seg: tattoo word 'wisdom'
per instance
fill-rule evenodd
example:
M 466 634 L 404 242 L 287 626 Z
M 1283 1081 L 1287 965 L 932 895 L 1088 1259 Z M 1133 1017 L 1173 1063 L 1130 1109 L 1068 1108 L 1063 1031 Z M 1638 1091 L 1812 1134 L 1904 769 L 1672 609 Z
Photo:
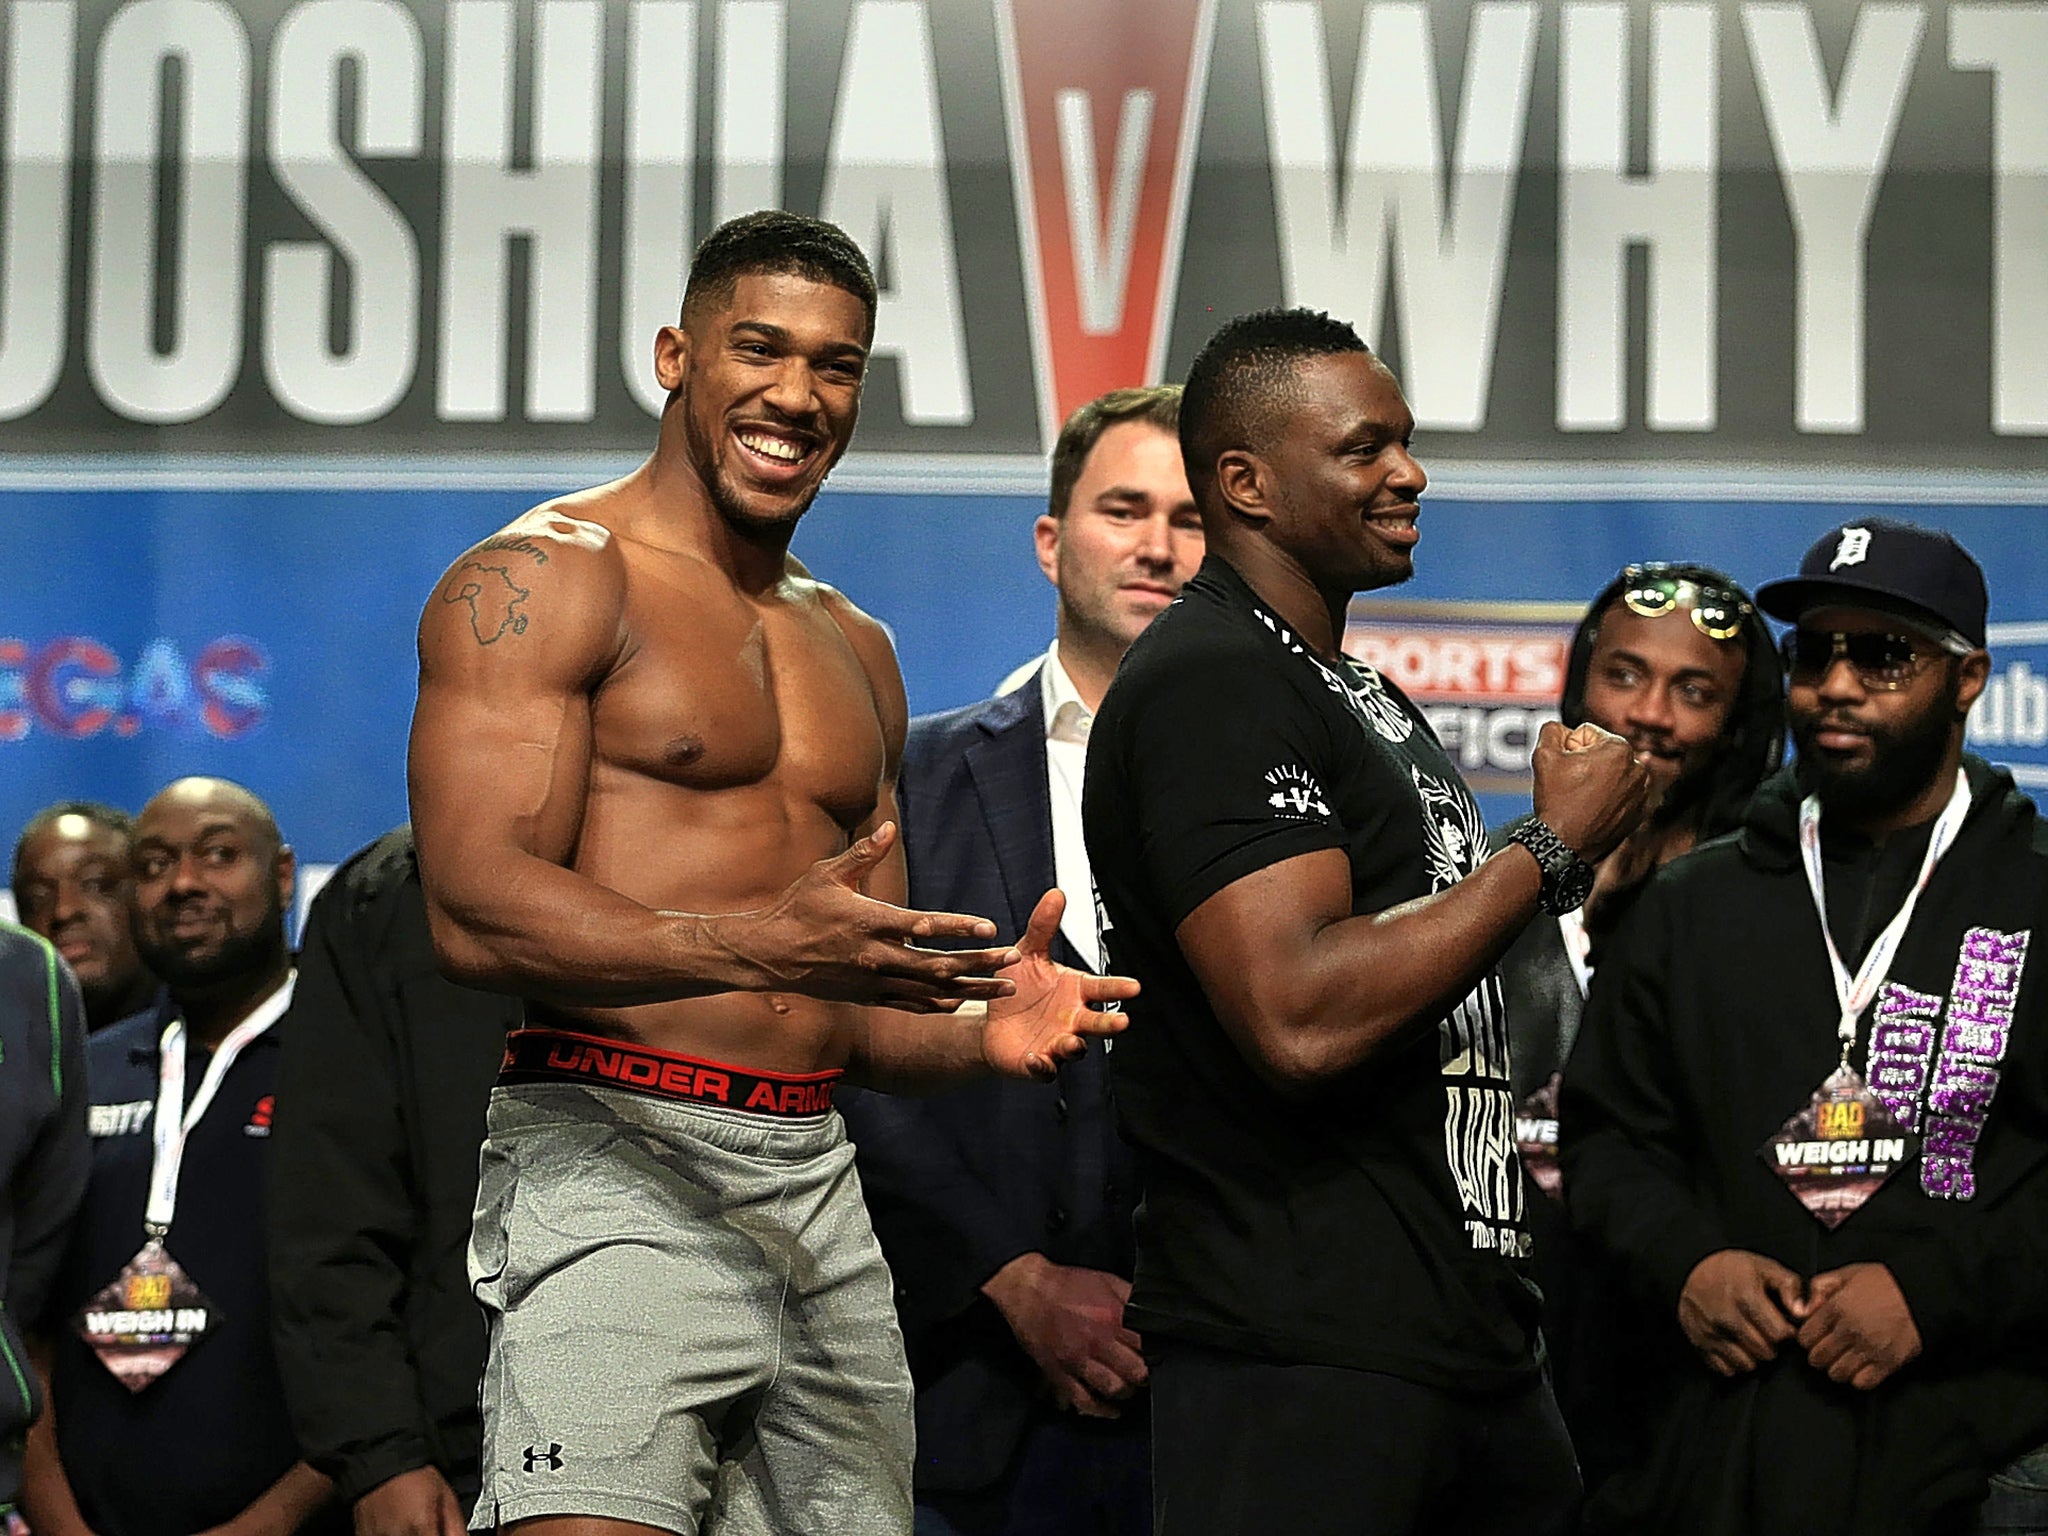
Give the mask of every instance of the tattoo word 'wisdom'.
M 443 603 L 467 603 L 472 630 L 479 644 L 490 645 L 508 632 L 522 635 L 528 627 L 528 616 L 518 610 L 530 595 L 529 589 L 515 584 L 505 566 L 489 566 L 471 560 L 460 566 L 456 575 L 442 595 Z

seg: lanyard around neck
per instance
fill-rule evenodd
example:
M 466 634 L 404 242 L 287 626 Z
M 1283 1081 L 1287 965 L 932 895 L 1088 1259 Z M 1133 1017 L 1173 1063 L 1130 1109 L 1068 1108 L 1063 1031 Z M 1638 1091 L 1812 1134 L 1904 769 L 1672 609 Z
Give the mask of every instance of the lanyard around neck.
M 168 1233 L 175 1214 L 180 1173 L 187 1137 L 209 1108 L 231 1066 L 244 1048 L 263 1034 L 280 1018 L 290 1003 L 296 978 L 295 971 L 224 1038 L 212 1057 L 188 1108 L 184 1101 L 186 1073 L 186 1031 L 183 1019 L 174 1019 L 163 1031 L 160 1043 L 159 1091 L 152 1124 L 153 1156 L 145 1221 L 146 1234 L 160 1242 Z
M 1808 885 L 1815 904 L 1833 976 L 1840 1012 L 1838 1027 L 1845 1062 L 1856 1037 L 1859 1020 L 1887 976 L 1920 897 L 1931 880 L 1935 868 L 1960 831 L 1971 805 L 1971 793 L 1966 776 L 1959 768 L 1954 792 L 1934 825 L 1916 881 L 1897 914 L 1876 938 L 1853 977 L 1843 960 L 1828 923 L 1819 830 L 1821 810 L 1818 798 L 1810 795 L 1799 806 L 1799 842 Z

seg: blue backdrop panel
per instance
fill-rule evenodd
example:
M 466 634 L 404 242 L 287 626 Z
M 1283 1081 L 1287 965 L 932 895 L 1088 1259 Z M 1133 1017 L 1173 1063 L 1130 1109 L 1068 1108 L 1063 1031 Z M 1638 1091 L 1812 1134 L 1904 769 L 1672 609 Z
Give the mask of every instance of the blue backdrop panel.
M 238 778 L 268 799 L 305 859 L 331 862 L 404 816 L 403 752 L 414 691 L 413 629 L 420 604 L 443 568 L 460 550 L 551 490 L 0 491 L 0 521 L 11 555 L 0 575 L 0 831 L 7 838 L 32 811 L 61 797 L 98 797 L 133 809 L 171 777 L 196 771 Z M 971 702 L 1050 639 L 1053 602 L 1030 552 L 1034 497 L 830 494 L 820 499 L 795 544 L 806 563 L 892 627 L 914 710 Z M 1512 503 L 1436 500 L 1426 509 L 1417 576 L 1399 595 L 1434 599 L 1581 601 L 1630 559 L 1702 559 L 1751 584 L 1788 571 L 1820 530 L 1878 507 L 1654 501 Z M 2004 692 L 1986 751 L 2019 764 L 2033 785 L 2048 783 L 2048 541 L 2042 508 L 1947 506 L 1914 510 L 1915 519 L 1953 529 L 1987 566 L 1994 625 L 2019 626 L 1993 642 Z

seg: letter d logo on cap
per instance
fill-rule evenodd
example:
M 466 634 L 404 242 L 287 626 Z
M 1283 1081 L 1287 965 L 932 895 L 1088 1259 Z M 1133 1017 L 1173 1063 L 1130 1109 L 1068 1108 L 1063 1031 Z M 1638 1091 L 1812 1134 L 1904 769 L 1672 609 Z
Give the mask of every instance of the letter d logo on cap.
M 1863 563 L 1867 557 L 1871 540 L 1870 530 L 1859 527 L 1848 527 L 1843 530 L 1840 542 L 1828 569 L 1832 571 L 1847 565 L 1857 565 Z

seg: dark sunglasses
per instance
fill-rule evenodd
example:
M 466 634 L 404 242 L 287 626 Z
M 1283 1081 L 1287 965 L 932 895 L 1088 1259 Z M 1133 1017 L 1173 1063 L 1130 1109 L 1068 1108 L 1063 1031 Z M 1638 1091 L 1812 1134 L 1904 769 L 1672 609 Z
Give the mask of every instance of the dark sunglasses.
M 1644 617 L 1656 617 L 1684 606 L 1695 628 L 1712 640 L 1725 641 L 1738 637 L 1746 617 L 1753 611 L 1750 603 L 1739 594 L 1717 585 L 1674 573 L 1673 567 L 1657 564 L 1631 565 L 1622 572 L 1622 600 L 1630 611 Z
M 1809 684 L 1820 680 L 1839 658 L 1846 658 L 1864 688 L 1873 691 L 1897 691 L 1906 687 L 1931 654 L 1907 634 L 1875 632 L 1845 633 L 1794 628 L 1782 636 L 1781 651 L 1789 675 L 1793 680 Z

